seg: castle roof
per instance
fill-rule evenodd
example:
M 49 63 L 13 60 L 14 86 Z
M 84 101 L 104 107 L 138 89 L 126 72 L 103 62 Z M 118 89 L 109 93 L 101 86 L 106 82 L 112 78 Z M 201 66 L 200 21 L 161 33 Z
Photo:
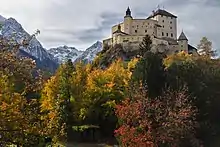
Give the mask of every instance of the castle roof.
M 126 33 L 121 31 L 121 25 L 119 23 L 118 28 L 114 33 L 113 31 L 113 34 L 118 33 L 118 34 L 129 35 Z
M 187 37 L 186 36 L 183 31 L 182 31 L 178 39 L 178 41 L 183 40 L 187 40 L 188 41 Z
M 125 17 L 132 17 L 130 8 L 128 7 L 126 11 L 126 13 Z
M 194 52 L 196 52 L 198 55 L 197 50 L 197 49 L 189 44 L 188 45 L 188 53 L 191 54 Z
M 188 45 L 188 49 L 189 51 L 196 50 L 197 52 L 197 49 L 191 45 L 189 43 Z
M 148 17 L 148 19 L 158 15 L 161 15 L 171 17 L 177 18 L 178 17 L 164 10 L 160 9 L 158 9 L 155 13 L 154 11 L 152 15 Z
M 123 32 L 120 30 L 115 30 L 117 31 L 113 32 L 113 34 L 117 33 L 121 34 L 128 35 L 127 33 Z

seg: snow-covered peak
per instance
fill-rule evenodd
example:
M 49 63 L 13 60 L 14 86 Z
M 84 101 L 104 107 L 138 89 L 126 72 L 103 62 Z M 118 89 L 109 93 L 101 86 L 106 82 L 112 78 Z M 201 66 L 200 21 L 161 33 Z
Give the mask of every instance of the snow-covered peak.
M 97 41 L 97 42 L 93 44 L 93 45 L 86 49 L 82 55 L 77 58 L 77 62 L 78 61 L 80 60 L 89 63 L 87 62 L 92 62 L 97 55 L 102 49 L 102 43 L 99 41 Z
M 2 19 L 2 23 L 0 29 L 0 36 L 5 39 L 8 40 L 12 40 L 10 41 L 16 42 L 20 44 L 25 40 L 30 39 L 29 41 L 29 45 L 26 47 L 21 47 L 20 49 L 24 51 L 29 54 L 29 55 L 34 57 L 38 60 L 40 64 L 44 64 L 45 67 L 50 68 L 50 65 L 54 66 L 51 68 L 55 69 L 57 67 L 55 67 L 57 63 L 57 59 L 55 58 L 45 50 L 39 41 L 34 37 L 31 38 L 31 34 L 30 36 L 23 28 L 21 24 L 17 22 L 14 18 L 5 19 L 4 17 L 0 16 L 0 22 Z
M 61 46 L 56 48 L 52 48 L 47 51 L 55 57 L 58 58 L 59 62 L 60 63 L 64 62 L 69 59 L 71 59 L 73 63 L 82 53 L 84 52 L 77 49 L 74 47 L 69 47 L 65 45 L 63 46 Z
M 102 51 L 100 50 L 102 47 L 102 43 L 99 41 L 98 41 L 93 44 L 93 45 L 86 49 L 86 51 L 92 51 L 97 50 Z
M 0 24 L 3 24 L 5 22 L 6 18 L 0 15 Z
M 3 37 L 4 38 L 15 41 L 20 44 L 22 43 L 22 41 L 31 37 L 23 28 L 21 24 L 17 22 L 14 18 L 8 18 L 10 19 L 6 19 L 2 27 L 1 32 L 1 33 Z M 30 40 L 28 47 L 26 48 L 20 48 L 23 50 L 27 52 L 28 53 L 41 61 L 48 58 L 52 60 L 55 60 L 43 47 L 39 41 L 34 37 Z
M 23 32 L 24 30 L 21 25 L 21 24 L 17 22 L 14 18 L 8 18 L 7 20 L 6 18 L 4 25 L 8 27 L 9 27 L 14 30 Z

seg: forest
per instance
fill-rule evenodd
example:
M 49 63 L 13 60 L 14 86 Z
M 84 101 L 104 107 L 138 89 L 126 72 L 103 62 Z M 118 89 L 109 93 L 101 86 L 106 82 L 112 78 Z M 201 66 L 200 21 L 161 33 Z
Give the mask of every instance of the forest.
M 16 145 L 19 147 L 41 147 L 53 145 L 59 142 L 67 143 L 72 142 L 104 142 L 110 144 L 117 144 L 123 147 L 216 147 L 220 146 L 220 112 L 220 70 L 220 60 L 211 58 L 214 53 L 211 42 L 205 37 L 202 38 L 198 47 L 203 50 L 201 55 L 194 56 L 182 51 L 176 54 L 168 55 L 158 52 L 154 53 L 150 52 L 152 43 L 149 36 L 146 36 L 139 48 L 137 53 L 130 60 L 123 60 L 119 56 L 104 66 L 98 63 L 106 63 L 105 60 L 108 55 L 106 49 L 99 53 L 94 62 L 90 64 L 85 64 L 81 62 L 74 64 L 69 60 L 65 63 L 61 64 L 57 70 L 52 76 L 48 76 L 44 71 L 37 69 L 34 61 L 28 58 L 18 56 L 19 49 L 20 45 L 11 43 L 3 39 L 0 40 L 0 133 L 0 146 Z

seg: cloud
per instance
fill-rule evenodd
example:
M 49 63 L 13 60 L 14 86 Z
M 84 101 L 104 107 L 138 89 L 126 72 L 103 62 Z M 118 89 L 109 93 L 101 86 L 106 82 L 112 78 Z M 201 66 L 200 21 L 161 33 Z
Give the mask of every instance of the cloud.
M 153 10 L 159 5 L 174 14 L 178 16 L 178 32 L 180 33 L 182 28 L 189 39 L 191 44 L 195 46 L 203 36 L 207 36 L 213 43 L 214 47 L 220 50 L 220 43 L 217 41 L 220 40 L 220 29 L 218 29 L 218 25 L 220 22 L 220 8 L 219 10 L 220 0 L 156 0 L 152 1 L 140 0 L 76 0 L 21 0 L 0 0 L 1 3 L 0 8 L 0 14 L 5 17 L 13 17 L 20 22 L 29 33 L 33 33 L 36 29 L 40 29 L 41 33 L 38 38 L 46 48 L 67 44 L 65 45 L 74 46 L 81 49 L 84 49 L 98 40 L 101 40 L 110 36 L 111 30 L 111 26 L 116 24 L 122 21 L 127 7 L 130 6 L 132 11 L 133 18 L 147 18 Z
M 116 13 L 109 13 L 105 12 L 107 13 L 102 13 L 99 18 L 100 22 L 96 27 L 91 29 L 87 29 L 77 32 L 76 35 L 81 42 L 91 42 L 95 40 L 99 40 L 106 37 L 107 36 L 109 36 L 111 32 L 111 27 L 117 23 L 120 23 L 122 21 L 118 14 Z

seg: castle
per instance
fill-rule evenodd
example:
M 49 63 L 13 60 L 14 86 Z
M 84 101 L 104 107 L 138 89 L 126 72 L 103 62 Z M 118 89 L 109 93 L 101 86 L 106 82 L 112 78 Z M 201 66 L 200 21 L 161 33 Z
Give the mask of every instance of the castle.
M 124 48 L 137 48 L 142 41 L 145 36 L 148 35 L 151 37 L 152 43 L 152 50 L 155 51 L 160 51 L 162 52 L 166 50 L 166 52 L 171 53 L 176 53 L 182 51 L 184 51 L 190 54 L 192 54 L 197 53 L 197 49 L 188 44 L 188 40 L 186 36 L 182 30 L 181 34 L 177 39 L 177 16 L 174 15 L 164 10 L 160 9 L 153 11 L 152 15 L 151 15 L 145 19 L 135 19 L 132 17 L 130 8 L 128 7 L 126 14 L 124 17 L 124 21 L 123 22 L 112 27 L 112 37 L 107 39 L 103 40 L 103 45 L 113 46 L 117 44 L 121 44 Z

